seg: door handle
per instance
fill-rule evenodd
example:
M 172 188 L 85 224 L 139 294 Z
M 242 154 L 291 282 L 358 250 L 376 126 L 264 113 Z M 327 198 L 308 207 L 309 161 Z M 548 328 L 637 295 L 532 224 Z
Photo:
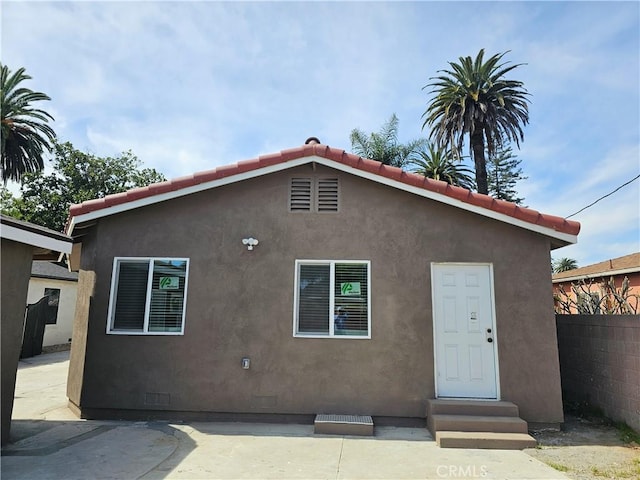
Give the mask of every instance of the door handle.
M 491 336 L 492 330 L 491 328 L 487 328 L 486 333 L 486 338 L 488 343 L 492 343 L 493 342 L 493 338 Z

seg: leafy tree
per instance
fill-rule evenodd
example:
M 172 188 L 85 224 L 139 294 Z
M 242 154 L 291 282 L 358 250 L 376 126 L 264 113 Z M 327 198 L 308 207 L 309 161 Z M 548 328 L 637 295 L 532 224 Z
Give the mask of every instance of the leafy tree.
M 1 161 L 2 180 L 6 186 L 7 180 L 20 181 L 25 173 L 40 171 L 44 168 L 43 155 L 45 149 L 50 152 L 52 144 L 55 140 L 55 133 L 47 123 L 54 118 L 45 111 L 32 107 L 35 102 L 51 100 L 46 94 L 33 91 L 20 85 L 20 83 L 31 78 L 22 67 L 12 74 L 6 65 L 0 64 L 0 87 Z
M 397 136 L 399 119 L 393 113 L 389 120 L 384 124 L 379 132 L 368 135 L 358 129 L 353 129 L 350 135 L 353 153 L 365 158 L 375 160 L 388 165 L 402 168 L 407 165 L 411 158 L 420 147 L 424 146 L 426 141 L 423 139 L 414 140 L 406 144 L 399 144 Z
M 578 262 L 574 259 L 564 257 L 557 260 L 552 260 L 552 270 L 554 274 L 576 269 L 578 268 Z
M 99 157 L 73 149 L 72 143 L 54 144 L 53 173 L 45 174 L 41 172 L 25 174 L 21 188 L 21 197 L 15 200 L 15 206 L 21 219 L 59 231 L 64 231 L 70 205 L 139 187 L 165 180 L 165 177 L 154 169 L 140 169 L 141 161 L 129 151 L 117 157 Z
M 500 147 L 493 155 L 489 155 L 489 159 L 487 165 L 488 187 L 488 193 L 495 198 L 512 202 L 522 206 L 523 198 L 518 196 L 515 186 L 518 181 L 526 179 L 520 166 L 521 160 L 516 157 L 513 153 L 511 147 Z
M 479 193 L 488 194 L 488 189 L 486 169 L 485 149 L 491 157 L 504 140 L 514 141 L 519 148 L 519 141 L 524 139 L 522 127 L 528 123 L 528 93 L 520 81 L 504 79 L 504 76 L 522 64 L 509 65 L 508 62 L 500 63 L 506 52 L 494 55 L 484 63 L 484 49 L 481 49 L 474 60 L 469 56 L 459 58 L 459 63 L 449 62 L 452 70 L 440 70 L 441 75 L 431 78 L 432 82 L 423 88 L 432 87 L 431 93 L 434 97 L 424 113 L 423 130 L 427 125 L 431 127 L 430 138 L 436 141 L 439 147 L 447 146 L 460 154 L 464 140 L 468 135 L 470 152 L 474 161 L 477 187 Z
M 8 216 L 18 218 L 21 216 L 17 208 L 16 200 L 11 192 L 4 186 L 0 186 L 0 201 L 1 213 Z
M 444 181 L 450 184 L 462 187 L 471 190 L 475 187 L 473 178 L 468 174 L 474 174 L 471 170 L 460 163 L 451 150 L 444 150 L 436 148 L 433 144 L 429 143 L 426 150 L 425 149 L 418 151 L 417 157 L 411 161 L 412 171 L 432 179 Z

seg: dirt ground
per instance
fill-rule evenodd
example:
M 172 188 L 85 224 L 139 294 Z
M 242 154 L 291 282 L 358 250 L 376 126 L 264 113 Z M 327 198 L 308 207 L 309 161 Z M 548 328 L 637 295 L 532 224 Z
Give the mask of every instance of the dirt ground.
M 578 480 L 612 480 L 625 479 L 640 480 L 640 445 L 626 437 L 626 441 L 621 440 L 624 436 L 621 430 L 602 419 L 596 418 L 587 419 L 569 415 L 565 415 L 565 423 L 561 432 L 542 432 L 534 435 L 539 443 L 538 448 L 526 449 L 526 453 L 562 472 L 570 478 Z

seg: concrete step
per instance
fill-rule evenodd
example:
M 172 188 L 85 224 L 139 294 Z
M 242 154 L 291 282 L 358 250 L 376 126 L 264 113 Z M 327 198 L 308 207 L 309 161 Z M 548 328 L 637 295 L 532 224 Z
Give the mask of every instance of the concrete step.
M 318 434 L 343 435 L 372 436 L 374 432 L 374 424 L 371 416 L 346 415 L 330 414 L 317 414 L 314 423 L 314 432 Z
M 518 417 L 508 416 L 466 415 L 449 415 L 437 414 L 431 416 L 428 423 L 432 434 L 443 431 L 478 432 L 517 433 L 522 433 L 526 434 L 528 430 L 527 422 Z
M 506 401 L 459 400 L 439 399 L 428 400 L 427 407 L 427 418 L 432 415 L 438 414 L 453 415 L 469 415 L 492 416 L 510 416 L 519 417 L 519 410 L 516 404 Z
M 533 437 L 525 433 L 508 433 L 486 432 L 438 431 L 436 434 L 436 444 L 443 448 L 493 449 L 518 450 L 535 447 L 537 443 Z

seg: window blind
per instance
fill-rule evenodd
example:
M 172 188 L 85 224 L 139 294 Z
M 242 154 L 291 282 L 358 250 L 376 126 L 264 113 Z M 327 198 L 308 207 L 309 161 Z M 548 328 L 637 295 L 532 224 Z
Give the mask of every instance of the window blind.
M 180 331 L 182 323 L 183 305 L 185 286 L 186 262 L 182 261 L 162 261 L 156 260 L 154 262 L 148 327 L 149 331 Z
M 336 312 L 336 334 L 344 334 L 339 330 L 346 331 L 352 335 L 366 335 L 368 331 L 368 276 L 367 265 L 359 263 L 350 264 L 348 263 L 336 263 L 335 268 L 334 301 Z
M 113 329 L 122 330 L 142 330 L 144 325 L 149 263 L 148 261 L 121 261 L 119 265 L 117 276 L 117 287 L 115 303 L 115 309 L 113 321 Z
M 300 265 L 299 280 L 298 330 L 301 332 L 312 333 L 329 333 L 330 291 L 330 266 L 328 265 Z

